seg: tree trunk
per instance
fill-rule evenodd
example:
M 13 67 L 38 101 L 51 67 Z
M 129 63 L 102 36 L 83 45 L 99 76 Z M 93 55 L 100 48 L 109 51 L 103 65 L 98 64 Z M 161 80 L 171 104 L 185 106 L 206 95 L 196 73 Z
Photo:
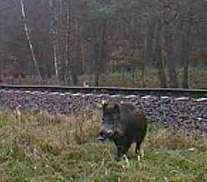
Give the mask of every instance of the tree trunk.
M 178 86 L 177 77 L 177 73 L 176 72 L 174 63 L 171 61 L 175 61 L 175 60 L 169 57 L 168 58 L 169 62 L 168 66 L 169 70 L 169 87 L 172 88 L 177 88 Z
M 54 4 L 53 0 L 51 0 L 49 1 L 50 9 L 50 13 L 51 23 L 50 28 L 51 38 L 53 53 L 53 62 L 55 73 L 56 78 L 59 79 L 59 75 L 58 60 L 57 51 L 58 53 L 58 37 L 57 26 L 57 22 L 56 22 L 58 18 L 57 15 L 55 7 L 56 4 Z
M 187 31 L 183 32 L 182 43 L 182 56 L 181 56 L 183 60 L 184 63 L 183 82 L 182 84 L 183 88 L 189 88 L 189 61 L 190 57 L 189 59 L 190 45 L 190 25 L 188 25 L 186 26 L 186 30 Z
M 66 47 L 66 52 L 65 67 L 66 71 L 65 69 L 65 80 L 66 84 L 72 85 L 71 84 L 73 83 L 72 72 L 71 67 L 72 69 L 71 55 L 70 48 L 71 40 L 70 42 L 71 38 L 71 17 L 72 19 L 71 14 L 72 16 L 71 11 L 71 1 L 69 0 L 67 3 L 67 30 Z
M 188 84 L 189 78 L 189 58 L 187 57 L 186 56 L 184 62 L 184 66 L 183 81 L 183 88 L 189 88 L 189 82 Z
M 86 69 L 86 56 L 84 44 L 82 40 L 81 40 L 80 44 L 81 50 L 81 58 L 80 56 L 81 62 L 81 74 L 85 73 Z
M 95 67 L 94 65 L 95 69 L 95 75 L 94 80 L 95 78 L 94 82 L 96 87 L 100 86 L 99 85 L 99 73 L 100 75 L 99 70 L 99 55 L 100 49 L 98 41 L 97 43 L 97 38 L 95 38 L 94 51 L 94 57 Z
M 161 43 L 160 30 L 160 26 L 158 23 L 157 28 L 155 39 L 155 57 L 158 70 L 159 79 L 160 81 L 160 86 L 161 88 L 165 88 L 167 87 L 167 83 L 166 78 L 165 69 L 163 63 L 163 59 L 161 47 Z
M 102 72 L 103 66 L 103 62 L 105 51 L 105 42 L 106 26 L 106 20 L 104 20 L 104 22 L 100 25 L 101 27 L 101 33 L 100 38 L 101 38 L 100 40 L 97 35 L 96 39 L 99 39 L 97 40 L 94 41 L 98 41 L 98 40 L 100 41 L 95 44 L 95 48 L 97 46 L 98 48 L 97 53 L 94 54 L 97 54 L 96 64 L 95 69 L 96 67 L 95 76 L 95 86 L 99 87 L 97 86 L 99 86 L 100 73 Z M 97 34 L 98 35 L 98 31 Z
M 29 32 L 29 26 L 28 28 L 26 17 L 24 4 L 23 0 L 20 0 L 21 10 L 21 12 L 24 24 L 24 28 L 27 40 L 28 41 L 31 54 L 32 59 L 37 73 L 38 78 L 40 82 L 42 81 L 42 77 L 40 71 L 38 63 L 36 59 L 36 57 L 34 53 L 33 46 L 33 44 L 32 44 Z
M 178 86 L 177 76 L 176 69 L 176 64 L 177 62 L 176 57 L 175 44 L 174 44 L 175 42 L 173 37 L 173 33 L 171 32 L 170 27 L 167 27 L 164 33 L 165 37 L 165 45 L 167 52 L 167 59 L 169 75 L 169 87 L 173 88 L 177 88 Z
M 145 58 L 145 62 L 151 62 L 153 59 L 153 41 L 155 30 L 156 22 L 155 24 L 156 20 L 155 22 L 154 18 L 151 17 L 151 20 L 149 21 L 147 25 L 147 29 L 145 41 L 145 49 L 144 54 Z
M 144 60 L 145 60 L 142 67 L 141 74 L 142 87 L 145 87 L 145 63 L 151 62 L 151 61 L 153 57 L 153 48 L 152 50 L 153 43 L 152 45 L 153 39 L 153 35 L 154 31 L 152 30 L 154 30 L 151 24 L 152 24 L 151 21 L 148 23 L 147 30 L 147 31 L 144 44 Z
M 143 62 L 141 70 L 141 77 L 142 87 L 144 88 L 146 86 L 145 83 L 145 62 Z
M 54 61 L 55 74 L 56 78 L 60 79 L 59 78 L 59 74 L 58 67 L 57 52 L 57 45 L 53 45 L 53 49 Z
M 75 38 L 73 45 L 74 49 L 73 60 L 76 60 L 73 63 L 71 71 L 72 79 L 72 83 L 73 85 L 77 85 L 78 83 L 78 76 L 81 72 L 82 66 L 81 56 L 82 52 L 81 47 L 81 40 L 80 35 L 81 37 L 80 33 L 81 34 L 79 22 L 78 22 L 77 18 L 74 18 L 75 22 L 74 20 L 75 28 L 75 33 L 73 34 L 74 40 Z
M 65 19 L 65 13 L 67 16 L 67 5 L 65 1 L 66 0 L 61 0 L 57 1 L 53 1 L 56 2 L 58 11 L 57 12 L 58 21 L 57 24 L 57 43 L 58 47 L 57 55 L 59 66 L 59 77 L 61 81 L 65 84 L 66 84 L 66 78 L 65 80 L 66 71 L 67 69 L 65 64 L 67 57 L 67 49 L 66 51 L 67 45 L 66 47 L 67 43 L 67 23 Z

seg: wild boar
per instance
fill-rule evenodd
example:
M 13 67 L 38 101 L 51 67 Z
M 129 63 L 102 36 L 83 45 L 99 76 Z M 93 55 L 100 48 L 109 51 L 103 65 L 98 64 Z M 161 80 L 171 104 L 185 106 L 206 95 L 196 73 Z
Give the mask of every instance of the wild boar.
M 103 107 L 103 114 L 100 132 L 99 133 L 98 140 L 103 141 L 107 139 L 111 140 L 115 143 L 117 150 L 117 155 L 118 159 L 128 152 L 129 149 L 132 143 L 136 143 L 135 153 L 137 154 L 140 150 L 140 146 L 144 139 L 146 134 L 147 128 L 147 120 L 143 111 L 141 111 L 137 110 L 135 106 L 133 104 L 124 102 L 126 103 L 104 103 L 102 109 Z

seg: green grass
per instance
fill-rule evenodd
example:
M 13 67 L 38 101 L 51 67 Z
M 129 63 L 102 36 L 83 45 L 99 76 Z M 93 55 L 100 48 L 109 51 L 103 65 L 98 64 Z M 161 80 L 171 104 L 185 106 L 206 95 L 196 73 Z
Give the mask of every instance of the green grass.
M 103 73 L 100 77 L 100 86 L 112 86 L 133 87 L 142 87 L 142 81 L 141 70 L 137 70 L 135 74 L 135 79 L 133 80 L 131 75 L 130 73 L 126 74 L 124 78 L 123 79 L 122 74 L 121 72 L 109 73 Z M 206 88 L 207 84 L 207 72 L 205 68 L 206 67 L 192 67 L 192 65 L 189 69 L 189 87 L 192 88 Z M 158 70 L 154 68 L 150 67 L 151 68 L 147 67 L 145 71 L 145 87 L 149 87 L 151 88 L 156 87 L 160 87 L 160 83 L 159 79 Z M 96 83 L 92 82 L 94 81 L 94 75 L 83 75 L 79 77 L 80 84 L 81 83 L 86 80 L 89 81 L 90 85 L 92 86 Z M 180 68 L 176 70 L 177 74 L 178 85 L 181 89 L 182 88 L 183 74 L 183 69 Z M 167 84 L 169 87 L 169 77 L 167 69 L 166 70 Z
M 168 128 L 154 124 L 150 125 L 146 139 L 143 146 L 145 153 L 140 162 L 134 152 L 134 145 L 129 152 L 129 159 L 124 159 L 118 162 L 114 158 L 115 146 L 111 143 L 101 143 L 97 142 L 96 138 L 99 127 L 99 116 L 95 113 L 82 113 L 77 116 L 66 117 L 61 115 L 53 116 L 45 113 L 33 114 L 23 113 L 19 115 L 7 113 L 0 113 L 0 181 L 18 182 L 27 181 L 38 181 L 36 182 L 47 181 L 53 182 L 60 181 L 82 181 L 86 182 L 97 181 L 121 181 L 127 182 L 134 181 L 193 181 L 198 182 L 207 181 L 207 144 L 205 139 L 196 139 L 193 137 L 189 138 Z

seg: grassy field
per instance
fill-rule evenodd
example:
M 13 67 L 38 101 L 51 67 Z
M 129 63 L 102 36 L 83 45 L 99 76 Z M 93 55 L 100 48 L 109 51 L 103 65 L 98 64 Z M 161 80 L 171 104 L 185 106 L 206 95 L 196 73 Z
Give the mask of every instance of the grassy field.
M 73 116 L 67 117 L 58 115 L 54 116 L 44 113 L 35 114 L 5 113 L 0 113 L 0 181 L 18 182 L 27 181 L 39 182 L 44 181 L 56 182 L 57 181 L 81 181 L 85 182 L 102 181 L 116 181 L 120 182 L 143 181 L 143 182 L 150 181 L 183 181 L 190 182 L 188 181 L 202 182 L 207 181 L 207 145 L 206 140 L 202 139 L 188 138 L 182 134 L 175 133 L 172 129 L 167 128 L 154 124 L 150 124 L 147 136 L 143 146 L 145 153 L 144 157 L 139 161 L 133 150 L 133 145 L 129 152 L 129 159 L 126 158 L 118 162 L 114 160 L 115 146 L 111 143 L 101 143 L 97 142 L 96 138 L 100 123 L 97 114 L 91 113 L 85 114 L 83 113 L 78 116 Z

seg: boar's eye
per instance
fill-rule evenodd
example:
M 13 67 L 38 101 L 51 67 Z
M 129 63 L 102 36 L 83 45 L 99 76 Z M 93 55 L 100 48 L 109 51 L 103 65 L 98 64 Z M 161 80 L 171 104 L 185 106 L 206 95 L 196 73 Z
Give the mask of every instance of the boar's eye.
M 102 122 L 104 123 L 105 122 L 105 118 L 103 116 L 102 118 Z
M 105 114 L 104 116 L 103 114 L 102 121 L 103 123 L 112 124 L 113 124 L 114 120 L 114 118 L 112 114 Z

